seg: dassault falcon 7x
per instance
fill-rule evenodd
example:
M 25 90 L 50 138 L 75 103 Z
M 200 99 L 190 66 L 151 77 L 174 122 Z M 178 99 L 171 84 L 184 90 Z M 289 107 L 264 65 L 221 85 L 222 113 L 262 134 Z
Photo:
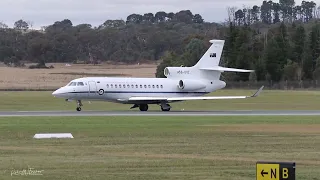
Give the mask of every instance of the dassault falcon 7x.
M 140 111 L 148 111 L 148 104 L 155 104 L 160 105 L 162 111 L 170 111 L 171 107 L 168 103 L 191 100 L 210 100 L 233 99 L 240 99 L 253 97 L 257 97 L 263 89 L 263 86 L 254 94 L 250 96 L 202 96 L 204 95 L 226 87 L 226 82 L 220 80 L 220 76 L 222 72 L 253 72 L 253 70 L 249 70 L 221 67 L 219 64 L 225 41 L 223 40 L 210 40 L 211 45 L 207 51 L 195 65 L 191 67 L 166 67 L 164 70 L 164 74 L 167 78 L 142 78 L 96 77 L 87 77 L 75 79 L 70 82 L 65 86 L 58 89 L 52 93 L 52 95 L 59 98 L 63 98 L 67 101 L 77 101 L 77 111 L 81 111 L 82 100 L 95 101 L 106 101 L 133 105 L 130 109 L 139 107 Z

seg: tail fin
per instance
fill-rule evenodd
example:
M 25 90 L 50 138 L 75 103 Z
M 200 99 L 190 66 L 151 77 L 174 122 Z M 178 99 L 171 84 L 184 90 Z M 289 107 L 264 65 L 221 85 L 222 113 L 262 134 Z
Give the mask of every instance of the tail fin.
M 209 47 L 209 48 L 197 63 L 195 66 L 195 67 L 199 68 L 203 68 L 219 66 L 219 65 L 221 58 L 222 53 L 225 41 L 223 40 L 210 40 L 209 42 L 213 44 Z
M 253 72 L 253 70 L 249 70 L 232 68 L 228 68 L 219 66 L 220 60 L 221 62 L 221 57 L 225 41 L 223 40 L 210 40 L 209 42 L 213 44 L 210 47 L 197 63 L 194 67 L 195 67 L 201 70 L 205 70 L 221 72 Z
M 181 77 L 188 78 L 196 79 L 198 78 L 214 80 L 218 80 L 219 79 L 222 72 L 252 72 L 252 70 L 248 70 L 231 68 L 227 68 L 219 66 L 225 41 L 223 40 L 211 40 L 208 42 L 213 43 L 201 58 L 194 66 L 190 67 L 166 67 L 164 70 L 164 75 L 168 78 L 183 78 Z

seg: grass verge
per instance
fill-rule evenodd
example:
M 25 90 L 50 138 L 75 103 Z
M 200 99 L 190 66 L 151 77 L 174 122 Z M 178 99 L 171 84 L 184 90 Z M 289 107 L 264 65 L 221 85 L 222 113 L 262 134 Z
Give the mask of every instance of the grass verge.
M 320 104 L 320 91 L 282 91 L 264 90 L 258 98 L 231 100 L 211 100 L 203 101 L 199 100 L 195 101 L 188 101 L 176 103 L 172 103 L 173 109 L 171 110 L 183 110 L 187 111 L 198 110 L 319 110 Z M 0 111 L 17 111 L 33 110 L 37 111 L 42 110 L 70 110 L 74 111 L 76 107 L 76 102 L 67 102 L 63 99 L 53 97 L 50 91 L 31 91 L 27 92 L 11 91 L 2 91 L 0 94 L 1 102 L 0 107 Z M 83 110 L 101 110 L 105 111 L 124 110 L 128 110 L 132 106 L 113 103 L 92 101 L 91 103 L 84 101 L 84 105 Z M 220 90 L 209 95 L 216 96 L 252 95 L 257 90 Z M 149 110 L 160 110 L 159 105 L 150 105 Z
M 12 179 L 11 171 L 26 169 L 30 167 L 36 170 L 43 170 L 42 176 L 15 176 L 14 179 L 98 179 L 211 179 L 228 180 L 232 179 L 247 180 L 255 179 L 255 162 L 261 160 L 274 161 L 293 161 L 297 162 L 296 179 L 319 179 L 320 159 L 319 153 L 320 145 L 320 124 L 319 117 L 274 117 L 241 117 L 230 116 L 232 117 L 134 117 L 20 117 L 0 118 L 0 150 L 1 154 L 0 179 Z M 56 139 L 36 140 L 32 138 L 35 133 L 44 133 L 47 132 L 71 132 L 75 139 Z

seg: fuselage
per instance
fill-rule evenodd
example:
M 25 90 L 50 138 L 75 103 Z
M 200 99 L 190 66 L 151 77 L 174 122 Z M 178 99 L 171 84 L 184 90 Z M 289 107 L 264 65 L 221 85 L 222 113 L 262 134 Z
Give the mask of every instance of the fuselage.
M 218 80 L 195 79 L 196 81 L 200 81 L 206 86 L 200 89 L 194 90 L 183 90 L 178 88 L 179 80 L 181 79 L 161 78 L 145 78 L 101 77 L 86 77 L 73 80 L 65 86 L 58 89 L 52 93 L 55 97 L 62 98 L 70 100 L 96 100 L 116 102 L 123 103 L 128 103 L 125 101 L 131 97 L 181 97 L 200 96 L 214 91 L 225 87 L 225 82 Z

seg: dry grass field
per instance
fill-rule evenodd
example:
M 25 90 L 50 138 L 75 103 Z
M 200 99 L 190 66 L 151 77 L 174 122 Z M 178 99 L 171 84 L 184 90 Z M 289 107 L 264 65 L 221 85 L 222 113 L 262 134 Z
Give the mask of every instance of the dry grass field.
M 31 64 L 25 64 L 28 66 L 25 68 L 15 68 L 3 66 L 0 66 L 0 89 L 54 89 L 62 86 L 66 84 L 71 80 L 77 78 L 89 76 L 110 76 L 143 77 L 155 77 L 155 75 L 157 64 L 155 63 L 135 65 L 121 65 L 103 64 L 99 65 L 73 64 L 69 64 L 72 66 L 67 66 L 63 63 L 47 63 L 47 66 L 53 65 L 55 67 L 52 69 L 30 69 L 26 68 Z

